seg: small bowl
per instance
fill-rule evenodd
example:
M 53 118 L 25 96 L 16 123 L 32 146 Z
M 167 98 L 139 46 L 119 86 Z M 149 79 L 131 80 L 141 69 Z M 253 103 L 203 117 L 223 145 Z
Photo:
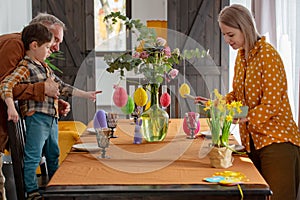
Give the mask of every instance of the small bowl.
M 248 111 L 249 107 L 247 106 L 241 106 L 240 108 L 242 112 L 241 113 L 237 113 L 237 111 L 233 117 L 234 118 L 246 118 L 248 114 Z

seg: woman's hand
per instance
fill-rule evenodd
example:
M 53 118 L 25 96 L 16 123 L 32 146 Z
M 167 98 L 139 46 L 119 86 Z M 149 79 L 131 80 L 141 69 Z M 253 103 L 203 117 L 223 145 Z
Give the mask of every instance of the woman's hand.
M 196 96 L 194 100 L 195 105 L 196 104 L 201 103 L 202 104 L 206 104 L 206 102 L 210 99 L 204 98 L 206 97 Z
M 248 118 L 234 118 L 233 120 L 233 124 L 237 124 L 244 123 L 248 121 Z

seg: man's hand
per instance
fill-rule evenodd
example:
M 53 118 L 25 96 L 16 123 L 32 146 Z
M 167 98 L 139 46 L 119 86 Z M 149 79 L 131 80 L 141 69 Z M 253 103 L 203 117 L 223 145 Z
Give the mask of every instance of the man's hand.
M 70 104 L 67 102 L 61 99 L 59 99 L 58 102 L 58 107 L 59 115 L 64 116 L 66 116 L 70 111 Z
M 60 96 L 59 89 L 59 84 L 54 81 L 54 77 L 52 78 L 47 78 L 47 80 L 45 82 L 45 95 L 56 98 L 58 98 L 59 94 Z

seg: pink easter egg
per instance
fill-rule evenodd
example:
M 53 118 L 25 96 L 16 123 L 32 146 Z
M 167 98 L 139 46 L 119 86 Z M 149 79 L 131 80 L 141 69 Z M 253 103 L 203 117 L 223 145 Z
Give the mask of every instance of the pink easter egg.
M 115 90 L 113 96 L 113 100 L 114 104 L 118 107 L 122 107 L 125 106 L 128 100 L 128 96 L 125 89 L 123 87 L 117 86 L 116 85 Z
M 162 106 L 163 107 L 168 107 L 170 105 L 171 99 L 170 95 L 166 92 L 162 94 L 160 98 L 160 103 Z
M 190 131 L 187 124 L 186 118 L 184 118 L 183 125 L 183 129 L 187 136 L 191 135 L 190 134 Z M 197 125 L 197 129 L 195 130 L 195 134 L 197 134 L 199 132 L 200 128 L 200 122 L 198 119 Z

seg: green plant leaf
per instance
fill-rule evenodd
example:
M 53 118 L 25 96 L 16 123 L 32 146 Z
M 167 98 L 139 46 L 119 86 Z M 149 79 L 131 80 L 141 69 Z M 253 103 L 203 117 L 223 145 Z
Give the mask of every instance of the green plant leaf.
M 50 68 L 55 71 L 60 71 L 58 72 L 63 73 L 63 71 L 59 68 L 53 64 L 52 65 L 51 60 L 65 60 L 64 55 L 65 54 L 61 51 L 56 51 L 58 52 L 54 52 L 45 60 L 45 64 L 46 62 Z

